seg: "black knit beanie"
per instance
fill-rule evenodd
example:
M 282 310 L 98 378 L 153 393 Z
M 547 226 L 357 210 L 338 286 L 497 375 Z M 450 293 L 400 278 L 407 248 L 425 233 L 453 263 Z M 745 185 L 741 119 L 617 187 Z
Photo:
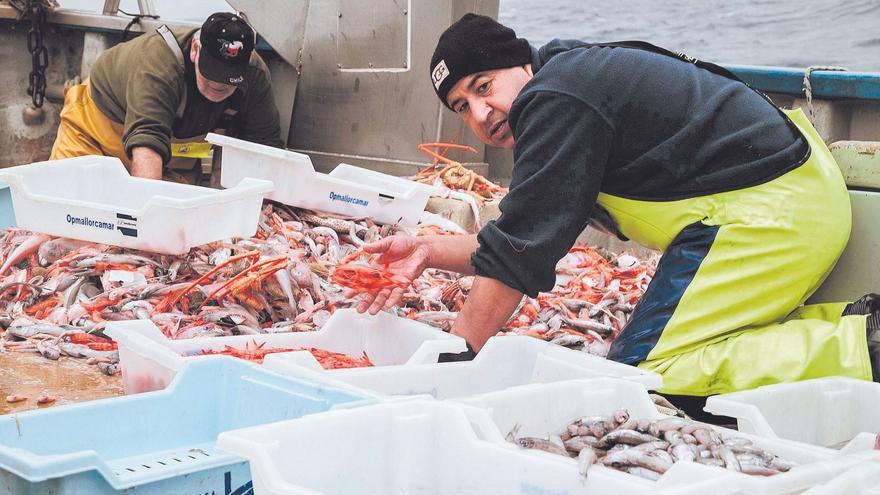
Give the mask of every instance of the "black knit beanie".
M 531 59 L 531 49 L 526 39 L 518 38 L 513 30 L 486 16 L 468 13 L 444 31 L 437 44 L 430 65 L 430 74 L 432 83 L 438 96 L 446 107 L 451 108 L 446 100 L 449 92 L 458 81 L 471 74 L 489 70 L 520 66 L 529 63 Z

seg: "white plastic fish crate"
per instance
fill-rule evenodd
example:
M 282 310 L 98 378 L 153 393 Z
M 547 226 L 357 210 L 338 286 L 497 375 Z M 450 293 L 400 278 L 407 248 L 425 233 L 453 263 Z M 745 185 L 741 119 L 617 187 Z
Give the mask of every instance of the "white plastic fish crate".
M 504 389 L 509 387 L 531 383 L 548 382 L 578 378 L 615 377 L 632 381 L 650 389 L 660 388 L 663 380 L 658 374 L 559 346 L 527 336 L 497 336 L 489 339 L 473 361 L 442 363 L 427 361 L 420 365 L 343 369 L 323 373 L 313 360 L 302 354 L 282 354 L 266 356 L 265 366 L 282 373 L 307 377 L 314 373 L 321 373 L 341 387 L 341 382 L 384 396 L 394 396 L 428 394 L 438 399 L 461 397 Z
M 874 463 L 865 463 L 855 467 L 836 477 L 830 481 L 812 488 L 804 493 L 804 495 L 838 495 L 842 494 L 851 495 L 880 495 L 880 464 Z
M 737 418 L 738 430 L 769 438 L 783 438 L 827 447 L 840 446 L 847 442 L 852 443 L 844 451 L 862 450 L 855 444 L 860 443 L 869 449 L 873 447 L 874 436 L 880 431 L 880 384 L 871 382 L 841 377 L 829 377 L 791 383 L 763 386 L 756 389 L 710 397 L 706 403 L 705 410 L 712 413 Z M 867 438 L 863 442 L 850 442 L 863 432 Z
M 222 148 L 221 184 L 226 187 L 247 178 L 265 179 L 274 182 L 276 189 L 267 197 L 292 206 L 358 217 L 370 217 L 378 223 L 393 224 L 405 227 L 416 226 L 431 195 L 439 195 L 440 191 L 432 186 L 346 164 L 340 164 L 328 174 L 316 172 L 310 158 L 306 155 L 216 134 L 208 134 L 206 140 Z
M 464 340 L 430 326 L 383 312 L 373 316 L 358 313 L 353 309 L 340 309 L 335 312 L 320 330 L 312 332 L 298 332 L 173 340 L 166 338 L 150 320 L 137 320 L 108 323 L 105 333 L 118 343 L 125 393 L 130 394 L 162 389 L 169 383 L 186 361 L 208 357 L 200 355 L 207 350 L 220 351 L 227 346 L 243 349 L 247 346 L 262 345 L 266 348 L 318 348 L 360 358 L 364 352 L 376 367 L 417 364 L 436 361 L 439 353 L 464 351 L 467 347 Z M 280 354 L 297 356 L 298 362 L 312 368 L 323 369 L 310 352 L 306 350 Z M 305 379 L 315 375 L 300 373 Z M 343 370 L 330 370 L 330 374 Z M 341 388 L 351 388 L 340 383 Z
M 46 234 L 166 254 L 185 254 L 192 247 L 230 237 L 249 237 L 255 233 L 264 195 L 273 189 L 272 183 L 264 180 L 246 179 L 231 185 L 230 189 L 220 190 L 130 176 L 121 161 L 114 157 L 87 156 L 60 160 L 40 162 L 0 170 L 0 178 L 10 185 L 17 226 Z
M 167 389 L 151 393 L 105 399 L 0 416 L 0 495 L 106 495 L 110 494 L 165 495 L 202 495 L 207 494 L 252 495 L 251 478 L 246 460 L 215 448 L 219 432 L 324 412 L 335 407 L 353 407 L 373 402 L 354 393 L 278 375 L 254 364 L 223 356 L 212 356 L 205 360 L 188 363 Z
M 518 436 L 531 436 L 544 437 L 561 429 L 575 418 L 587 416 L 608 415 L 621 408 L 628 409 L 631 418 L 659 419 L 665 417 L 658 412 L 644 389 L 636 384 L 614 379 L 568 380 L 550 384 L 533 384 L 452 401 L 487 411 L 501 435 L 519 424 Z M 711 426 L 724 437 L 742 437 L 750 439 L 754 445 L 799 465 L 788 472 L 768 477 L 752 476 L 716 467 L 689 462 L 677 462 L 653 484 L 651 492 L 672 495 L 724 494 L 777 495 L 798 493 L 832 479 L 853 467 L 866 462 L 867 457 L 845 455 L 833 450 L 787 440 L 763 438 L 732 430 Z M 550 453 L 535 451 L 536 456 L 555 458 L 570 467 L 569 476 L 578 477 L 576 460 Z M 597 464 L 590 469 L 590 475 L 611 469 Z
M 548 457 L 536 456 L 504 441 L 483 411 L 470 411 L 453 404 L 423 399 L 413 399 L 351 409 L 332 411 L 321 415 L 222 433 L 218 440 L 218 447 L 250 460 L 255 495 L 331 495 L 390 494 L 423 495 L 470 494 L 572 495 L 576 494 L 609 495 L 644 492 L 652 484 L 625 474 L 606 470 L 583 480 L 564 463 Z

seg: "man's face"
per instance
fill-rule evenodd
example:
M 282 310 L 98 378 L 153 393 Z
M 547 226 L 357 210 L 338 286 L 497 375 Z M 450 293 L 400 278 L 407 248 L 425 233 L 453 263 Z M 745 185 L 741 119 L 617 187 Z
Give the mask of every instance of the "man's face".
M 236 86 L 212 81 L 204 77 L 199 69 L 198 64 L 200 45 L 198 39 L 194 39 L 191 48 L 190 56 L 195 65 L 196 81 L 197 86 L 201 94 L 209 100 L 216 103 L 224 100 L 229 97 L 234 93 Z
M 514 139 L 507 120 L 510 107 L 522 88 L 532 77 L 531 65 L 514 67 L 492 70 L 469 75 L 459 80 L 448 94 L 447 99 L 453 109 L 465 122 L 479 139 L 487 145 L 508 149 L 513 147 Z

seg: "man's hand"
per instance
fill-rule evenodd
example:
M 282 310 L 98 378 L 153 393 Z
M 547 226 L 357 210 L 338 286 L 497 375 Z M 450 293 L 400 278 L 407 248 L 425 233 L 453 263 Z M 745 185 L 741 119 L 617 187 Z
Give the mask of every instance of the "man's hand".
M 147 147 L 140 146 L 132 148 L 132 156 L 130 174 L 131 176 L 138 177 L 161 180 L 163 164 L 162 157 L 152 149 Z
M 431 255 L 431 246 L 415 237 L 395 235 L 374 243 L 366 244 L 362 249 L 367 253 L 379 255 L 372 261 L 383 265 L 388 264 L 388 269 L 396 278 L 406 282 L 408 286 L 414 279 L 418 278 L 428 265 Z M 370 314 L 375 315 L 384 307 L 389 308 L 397 304 L 403 294 L 404 289 L 399 287 L 392 289 L 384 289 L 376 294 L 362 294 L 362 299 L 357 307 L 357 311 L 362 313 L 368 310 Z M 358 291 L 346 288 L 345 297 L 354 297 Z

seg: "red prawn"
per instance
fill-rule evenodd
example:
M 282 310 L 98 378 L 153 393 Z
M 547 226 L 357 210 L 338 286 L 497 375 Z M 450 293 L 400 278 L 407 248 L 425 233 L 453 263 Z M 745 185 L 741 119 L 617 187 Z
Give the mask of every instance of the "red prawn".
M 258 345 L 255 340 L 246 344 L 244 349 L 237 348 L 227 345 L 221 350 L 203 350 L 202 355 L 228 355 L 253 362 L 262 363 L 266 355 L 273 353 L 284 352 L 290 352 L 295 349 L 289 348 L 281 348 L 265 347 L 266 341 Z
M 384 264 L 381 268 L 359 263 L 351 263 L 351 261 L 362 255 L 363 251 L 358 251 L 343 259 L 334 269 L 330 277 L 330 281 L 338 285 L 356 290 L 360 292 L 375 293 L 387 288 L 406 287 L 408 283 L 399 279 L 388 270 L 388 265 Z
M 308 349 L 324 369 L 336 369 L 349 368 L 370 367 L 374 366 L 365 351 L 362 354 L 362 358 L 357 358 L 341 353 L 315 348 Z
M 87 333 L 81 332 L 71 332 L 64 335 L 63 339 L 68 342 L 75 344 L 83 345 L 95 351 L 110 351 L 117 350 L 117 343 L 111 340 Z
M 265 342 L 257 344 L 255 340 L 246 344 L 244 349 L 234 347 L 226 345 L 222 350 L 203 350 L 202 355 L 227 355 L 254 362 L 262 363 L 266 355 L 273 353 L 294 351 L 298 349 L 286 348 L 265 347 Z M 362 358 L 355 358 L 345 354 L 312 347 L 308 349 L 324 369 L 332 369 L 366 367 L 374 366 L 364 351 Z

